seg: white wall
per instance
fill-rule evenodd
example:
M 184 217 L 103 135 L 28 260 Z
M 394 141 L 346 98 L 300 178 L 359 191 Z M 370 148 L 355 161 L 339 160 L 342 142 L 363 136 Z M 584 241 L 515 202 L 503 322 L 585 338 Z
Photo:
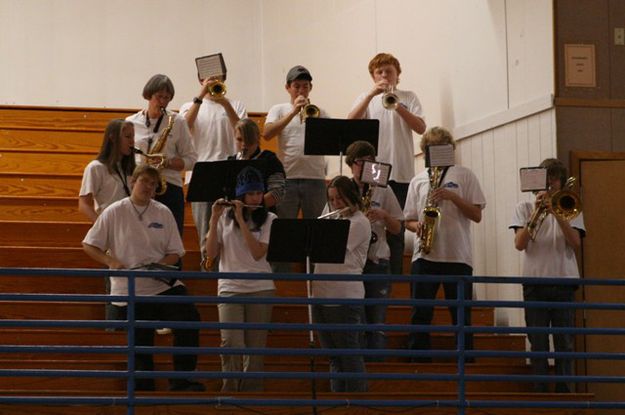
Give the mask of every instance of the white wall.
M 0 104 L 138 108 L 145 106 L 141 94 L 143 86 L 152 74 L 161 73 L 170 75 L 177 91 L 171 107 L 176 108 L 196 95 L 199 88 L 194 61 L 195 57 L 222 51 L 227 61 L 230 95 L 244 97 L 249 108 L 259 110 L 263 108 L 258 87 L 261 81 L 261 0 L 186 0 L 176 1 L 152 0 L 0 0 Z

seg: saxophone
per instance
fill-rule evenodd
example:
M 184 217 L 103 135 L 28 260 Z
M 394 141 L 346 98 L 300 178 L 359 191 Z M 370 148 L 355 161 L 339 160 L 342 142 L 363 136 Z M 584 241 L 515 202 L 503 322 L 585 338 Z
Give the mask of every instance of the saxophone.
M 176 114 L 174 112 L 168 116 L 168 123 L 165 129 L 161 133 L 158 139 L 154 145 L 147 154 L 146 158 L 151 158 L 160 157 L 161 161 L 156 167 L 161 174 L 161 182 L 156 194 L 161 195 L 165 193 L 167 188 L 167 184 L 165 179 L 162 173 L 164 166 L 166 158 L 162 152 L 167 142 L 168 137 L 173 127 L 175 122 L 175 118 Z M 162 115 L 166 114 L 165 108 L 161 108 Z
M 439 188 L 442 174 L 442 169 L 439 167 L 431 167 L 430 170 L 430 178 L 429 176 L 430 187 L 428 191 L 426 205 L 423 210 L 423 216 L 420 237 L 420 242 L 418 251 L 427 254 L 431 251 L 434 240 L 436 226 L 441 214 L 439 207 L 431 201 L 431 192 Z

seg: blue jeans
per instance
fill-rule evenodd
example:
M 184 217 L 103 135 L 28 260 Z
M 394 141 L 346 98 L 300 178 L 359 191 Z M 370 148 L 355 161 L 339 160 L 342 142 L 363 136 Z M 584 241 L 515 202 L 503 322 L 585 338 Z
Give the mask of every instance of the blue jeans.
M 389 297 L 391 290 L 391 281 L 378 280 L 380 281 L 364 281 L 365 299 L 385 299 Z M 386 319 L 387 305 L 383 304 L 377 305 L 368 305 L 364 307 L 363 322 L 367 324 L 384 324 Z M 365 331 L 363 340 L 362 347 L 369 349 L 384 349 L 386 346 L 386 337 L 384 332 L 380 330 L 378 331 Z M 389 262 L 386 260 L 380 260 L 378 264 L 372 262 L 367 260 L 362 274 L 389 274 Z M 368 361 L 384 361 L 383 357 L 376 356 L 365 359 Z
M 360 324 L 360 319 L 363 312 L 362 306 L 343 305 L 337 306 L 313 305 L 313 323 L 341 324 L 348 324 L 353 325 Z M 360 349 L 359 336 L 359 332 L 355 331 L 324 331 L 318 331 L 319 340 L 322 347 L 328 349 L 336 348 L 343 349 Z M 364 361 L 362 355 L 345 355 L 341 356 L 329 356 L 331 373 L 348 372 L 364 373 L 366 371 Z M 367 392 L 367 379 L 355 379 L 331 379 L 331 392 Z
M 182 187 L 167 183 L 167 191 L 162 195 L 157 195 L 154 199 L 167 206 L 174 216 L 181 237 L 183 235 L 184 223 L 184 196 Z
M 297 218 L 299 210 L 302 209 L 302 214 L 305 219 L 311 218 L 314 219 L 321 215 L 327 201 L 325 180 L 321 179 L 287 179 L 285 195 L 282 201 L 277 207 L 278 217 L 284 219 Z
M 425 260 L 421 258 L 412 263 L 412 275 L 472 275 L 472 267 L 466 264 L 460 263 L 434 262 Z M 430 300 L 434 299 L 441 283 L 437 282 L 413 282 L 411 285 L 411 297 L 414 299 L 425 299 Z M 432 321 L 434 312 L 434 307 L 430 306 L 414 306 L 411 316 L 411 324 L 418 325 L 430 325 Z M 415 349 L 427 350 L 431 349 L 430 332 L 410 332 L 408 348 Z M 457 297 L 457 285 L 454 281 L 447 283 L 443 283 L 445 298 L 449 300 L 455 300 Z M 472 282 L 469 281 L 464 283 L 464 298 L 468 300 L 472 299 Z M 465 350 L 469 350 L 473 349 L 473 337 L 471 333 L 465 333 Z M 466 307 L 464 312 L 465 318 L 465 326 L 471 326 L 471 315 L 470 308 Z M 457 307 L 449 307 L 450 312 L 453 325 L 457 325 Z M 424 360 L 426 359 L 418 358 L 414 360 Z M 467 359 L 468 362 L 473 359 Z
M 539 308 L 527 307 L 525 311 L 526 327 L 574 327 L 574 309 L 554 308 Z M 523 301 L 574 302 L 574 293 L 577 287 L 566 285 L 560 286 L 537 284 L 523 284 Z M 552 334 L 555 352 L 574 352 L 574 336 L 570 334 Z M 531 345 L 531 352 L 549 352 L 549 333 L 529 333 L 528 337 Z M 572 359 L 555 358 L 555 375 L 569 376 L 573 375 Z M 548 359 L 542 357 L 530 358 L 534 374 L 539 375 L 548 375 Z M 563 381 L 556 385 L 556 392 L 568 391 L 568 386 Z M 547 392 L 547 383 L 536 383 L 535 390 L 542 392 Z
M 403 274 L 403 259 L 405 244 L 405 228 L 402 222 L 400 233 L 395 235 L 387 232 L 387 242 L 391 251 L 390 262 L 390 272 L 393 274 Z M 401 208 L 404 209 L 408 191 L 409 183 L 400 183 L 393 181 L 389 181 L 389 184 L 398 200 Z

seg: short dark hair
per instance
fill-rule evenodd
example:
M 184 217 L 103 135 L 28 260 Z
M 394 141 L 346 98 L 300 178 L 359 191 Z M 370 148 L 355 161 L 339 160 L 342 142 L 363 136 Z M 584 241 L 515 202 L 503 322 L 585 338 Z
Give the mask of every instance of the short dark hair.
M 149 177 L 155 180 L 158 185 L 161 181 L 161 175 L 159 170 L 155 167 L 148 164 L 141 164 L 135 168 L 134 173 L 133 171 L 132 178 L 135 182 L 139 177 L 144 175 Z
M 355 160 L 360 158 L 367 157 L 373 157 L 375 160 L 376 152 L 374 146 L 370 143 L 363 140 L 359 140 L 352 143 L 347 147 L 345 155 L 346 155 L 345 160 L 347 165 L 350 166 L 354 164 Z
M 356 185 L 352 180 L 345 176 L 335 176 L 330 182 L 328 186 L 328 190 L 331 188 L 335 188 L 346 203 L 347 205 L 356 207 L 359 209 L 363 209 L 362 200 L 358 189 Z M 326 198 L 328 195 L 326 193 Z
M 539 167 L 546 168 L 547 170 L 547 176 L 550 178 L 558 178 L 561 183 L 561 187 L 565 187 L 564 186 L 568 178 L 568 174 L 567 169 L 563 163 L 559 160 L 554 158 L 547 158 L 540 163 Z
M 148 80 L 143 89 L 143 98 L 148 100 L 155 94 L 161 91 L 165 91 L 170 94 L 173 99 L 175 92 L 172 80 L 168 76 L 161 74 L 154 75 Z

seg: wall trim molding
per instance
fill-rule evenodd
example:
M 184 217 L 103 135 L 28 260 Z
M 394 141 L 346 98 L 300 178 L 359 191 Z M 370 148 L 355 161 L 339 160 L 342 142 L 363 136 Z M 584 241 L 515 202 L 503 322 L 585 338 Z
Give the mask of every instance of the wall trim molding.
M 494 114 L 489 115 L 481 119 L 464 124 L 457 127 L 453 130 L 453 134 L 456 140 L 461 140 L 496 128 L 543 111 L 550 109 L 554 107 L 554 99 L 552 94 L 549 94 Z

